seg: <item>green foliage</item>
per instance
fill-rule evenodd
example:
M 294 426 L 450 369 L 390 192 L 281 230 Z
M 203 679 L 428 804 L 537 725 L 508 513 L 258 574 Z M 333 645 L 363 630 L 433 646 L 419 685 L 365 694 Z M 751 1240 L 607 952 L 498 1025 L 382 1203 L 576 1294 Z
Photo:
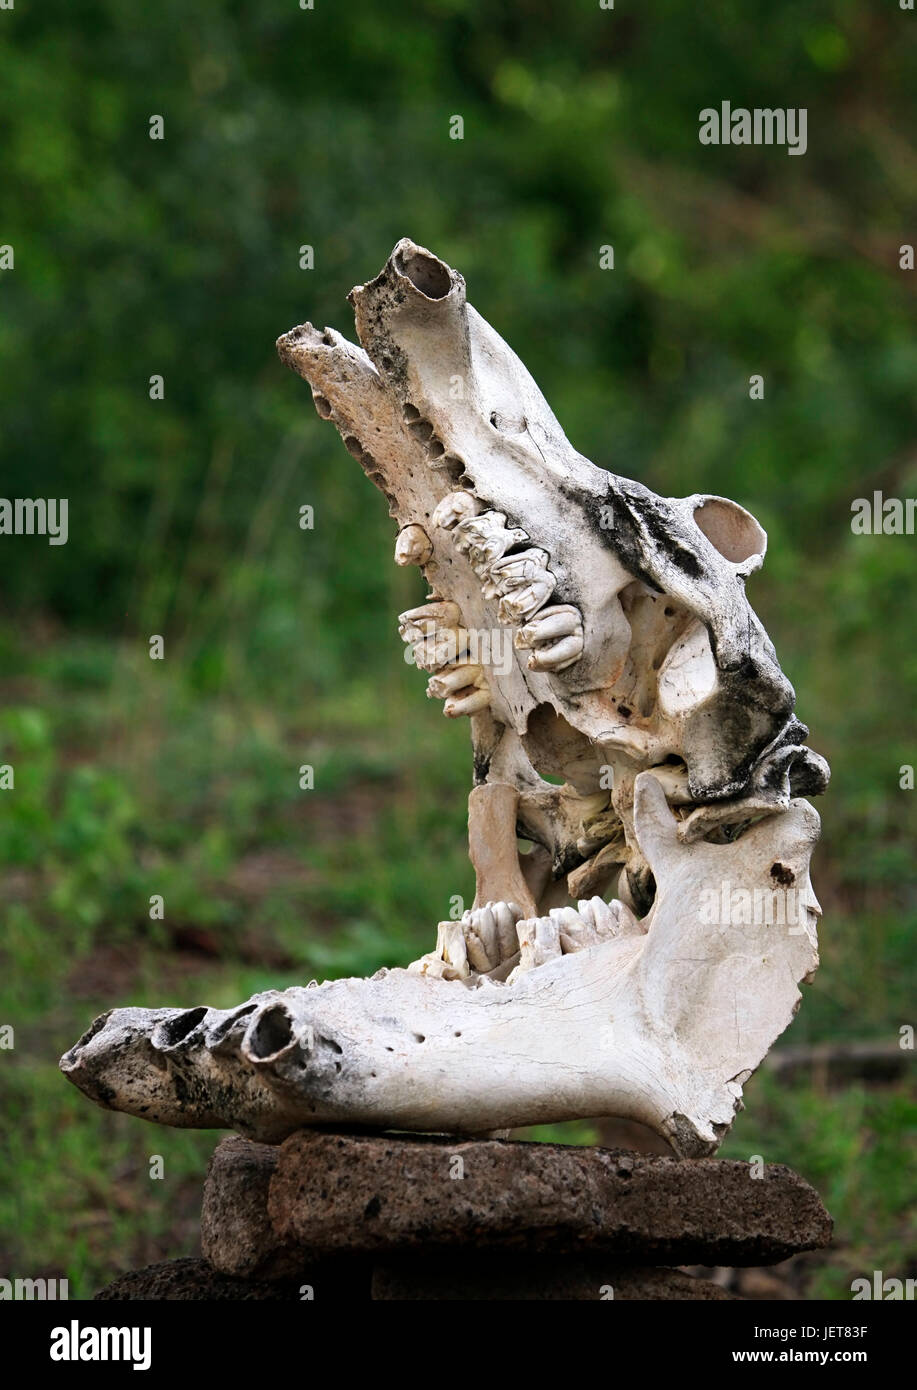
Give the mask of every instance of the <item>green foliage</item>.
M 749 590 L 798 694 L 799 711 L 834 770 L 814 878 L 825 911 L 824 964 L 793 1028 L 794 1040 L 896 1035 L 914 1001 L 914 793 L 899 788 L 899 767 L 915 762 L 914 537 L 851 535 L 854 497 L 914 495 L 915 273 L 898 270 L 898 245 L 913 239 L 916 26 L 907 12 L 837 0 L 616 6 L 525 0 L 355 0 L 300 10 L 293 0 L 52 0 L 3 13 L 0 29 L 0 244 L 15 246 L 15 270 L 0 272 L 0 478 L 4 495 L 70 498 L 69 544 L 53 548 L 37 537 L 0 537 L 0 763 L 15 766 L 15 790 L 0 792 L 0 1019 L 17 1022 L 17 1050 L 0 1056 L 0 1105 L 29 1124 L 6 1124 L 0 1242 L 9 1269 L 28 1252 L 83 1283 L 110 1275 L 112 1248 L 124 1265 L 190 1248 L 195 1191 L 212 1136 L 154 1135 L 178 1188 L 143 1178 L 141 1126 L 92 1111 L 59 1081 L 53 1062 L 96 1011 L 118 1001 L 230 1004 L 253 990 L 321 974 L 364 973 L 426 950 L 434 924 L 473 885 L 462 848 L 468 735 L 443 719 L 401 657 L 393 618 L 424 594 L 417 575 L 393 570 L 386 508 L 273 353 L 275 337 L 303 318 L 351 331 L 346 290 L 377 272 L 398 236 L 411 235 L 464 271 L 471 300 L 526 361 L 578 449 L 665 494 L 719 491 L 750 507 L 770 533 L 770 553 Z M 835 1096 L 754 1091 L 735 1136 L 767 1124 L 767 1147 L 823 1185 L 858 1262 L 900 1272 L 915 1248 L 895 1153 L 904 1102 L 851 1090 Z M 809 152 L 699 145 L 697 112 L 728 97 L 735 104 L 808 108 Z M 165 1239 L 183 1181 L 192 1195 L 187 1227 Z M 105 1185 L 117 1170 L 131 1192 L 112 1210 Z M 299 790 L 298 768 L 315 765 L 316 792 Z M 765 400 L 748 400 L 750 374 L 765 375 Z M 148 659 L 150 635 L 165 637 L 165 661 Z M 315 507 L 315 530 L 299 530 L 299 507 Z M 315 247 L 315 270 L 299 270 L 301 245 Z M 447 138 L 454 113 L 465 117 L 465 140 Z M 615 270 L 598 268 L 603 245 L 615 246 Z M 837 1269 L 817 1287 L 844 1297 Z M 151 894 L 166 900 L 164 921 L 149 917 Z M 589 1126 L 539 1134 L 591 1139 Z M 152 375 L 164 376 L 165 399 L 149 399 Z M 148 138 L 154 114 L 165 119 L 165 140 Z

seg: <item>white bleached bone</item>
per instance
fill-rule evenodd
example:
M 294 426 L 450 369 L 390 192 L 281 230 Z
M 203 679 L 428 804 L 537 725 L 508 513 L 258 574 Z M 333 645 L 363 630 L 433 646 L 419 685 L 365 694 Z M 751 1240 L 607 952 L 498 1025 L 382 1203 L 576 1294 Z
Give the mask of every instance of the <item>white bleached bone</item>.
M 687 1157 L 713 1152 L 734 1117 L 744 1082 L 799 1006 L 799 985 L 816 967 L 814 912 L 808 910 L 799 929 L 740 923 L 713 928 L 705 921 L 705 890 L 728 879 L 768 892 L 774 867 L 805 889 L 819 819 L 804 800 L 754 827 L 736 844 L 683 846 L 659 784 L 646 772 L 637 783 L 636 831 L 656 875 L 658 894 L 646 934 L 621 934 L 570 954 L 553 949 L 551 919 L 524 939 L 545 961 L 503 983 L 472 973 L 462 923 L 442 924 L 448 968 L 381 971 L 376 976 L 258 995 L 237 1010 L 120 1009 L 103 1016 L 62 1060 L 64 1073 L 99 1103 L 176 1126 L 230 1126 L 251 1137 L 275 1143 L 302 1125 L 346 1123 L 371 1127 L 468 1132 L 611 1113 L 647 1124 Z
M 281 358 L 311 385 L 316 408 L 385 497 L 399 531 L 398 556 L 420 565 L 430 599 L 400 616 L 400 630 L 448 715 L 469 714 L 475 773 L 469 804 L 469 852 L 476 876 L 475 907 L 460 921 L 439 923 L 435 948 L 408 969 L 259 995 L 237 1010 L 117 1009 L 100 1019 L 61 1061 L 66 1075 L 100 1103 L 170 1125 L 231 1126 L 272 1143 L 304 1124 L 335 1124 L 468 1133 L 589 1116 L 616 1115 L 648 1125 L 685 1156 L 714 1151 L 741 1101 L 742 1086 L 790 1020 L 816 964 L 816 906 L 807 871 L 819 819 L 802 796 L 823 791 L 829 773 L 794 714 L 794 693 L 745 594 L 745 581 L 761 564 L 767 541 L 755 518 L 733 501 L 704 494 L 670 500 L 592 463 L 574 450 L 519 358 L 466 301 L 463 277 L 425 249 L 403 239 L 379 275 L 351 292 L 360 348 L 332 330 L 302 325 L 278 341 Z M 781 893 L 804 905 L 793 921 L 733 912 L 732 901 L 773 903 Z M 507 662 L 477 637 L 511 628 Z

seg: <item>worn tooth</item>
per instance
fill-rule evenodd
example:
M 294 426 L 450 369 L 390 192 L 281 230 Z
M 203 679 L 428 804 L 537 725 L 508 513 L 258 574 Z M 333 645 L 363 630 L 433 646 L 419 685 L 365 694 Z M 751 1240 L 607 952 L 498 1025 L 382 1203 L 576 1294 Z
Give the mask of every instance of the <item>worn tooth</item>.
M 582 823 L 583 827 L 583 832 L 582 840 L 592 846 L 604 846 L 621 833 L 621 819 L 612 806 L 600 810 L 597 814 L 592 816 L 584 815 Z
M 550 909 L 548 916 L 560 925 L 567 926 L 580 924 L 580 919 L 576 909 L 571 906 L 564 906 Z
M 455 491 L 450 493 L 439 502 L 434 510 L 431 520 L 433 526 L 449 530 L 463 520 L 477 515 L 480 510 L 480 502 L 471 494 L 464 491 Z
M 429 618 L 435 619 L 442 625 L 454 626 L 461 620 L 461 611 L 458 604 L 450 600 L 438 599 L 399 614 L 399 622 L 414 622 Z
M 585 904 L 581 902 L 579 905 L 582 916 L 584 907 L 590 909 L 594 921 L 598 941 L 627 936 L 644 935 L 644 929 L 630 907 L 619 899 L 612 899 L 609 903 L 596 895 Z
M 444 699 L 470 686 L 480 686 L 484 678 L 483 667 L 470 661 L 452 666 L 432 676 L 427 685 L 427 694 L 429 698 Z
M 468 554 L 471 564 L 478 572 L 503 555 L 511 546 L 529 539 L 527 533 L 520 528 L 507 529 L 505 513 L 493 511 L 486 511 L 478 515 L 466 517 L 455 527 L 454 544 L 460 552 Z
M 520 950 L 520 961 L 516 971 L 520 973 L 537 967 L 562 955 L 559 924 L 550 917 L 538 917 L 517 922 L 517 934 Z M 509 977 L 510 983 L 517 972 Z
M 489 577 L 500 586 L 500 592 L 505 592 L 539 579 L 546 574 L 549 557 L 548 552 L 540 548 L 534 547 L 517 554 L 496 559 L 489 564 Z
M 518 648 L 531 648 L 544 644 L 553 643 L 559 639 L 582 631 L 582 618 L 578 609 L 572 605 L 564 604 L 544 608 L 528 623 L 517 632 L 514 639 L 514 645 Z
M 490 534 L 505 530 L 506 517 L 504 513 L 488 510 L 474 516 L 465 518 L 458 527 L 455 541 L 456 547 L 462 550 L 469 548 L 473 543 L 485 540 Z
M 551 909 L 549 915 L 552 922 L 556 925 L 560 947 L 563 953 L 570 954 L 592 944 L 593 931 L 574 908 L 568 907 Z
M 481 571 L 488 572 L 491 565 L 505 555 L 508 549 L 529 539 L 527 533 L 519 528 L 512 528 L 493 535 L 482 542 L 473 544 L 468 553 L 473 568 L 481 575 Z
M 438 952 L 449 966 L 455 971 L 458 978 L 466 978 L 470 973 L 465 936 L 462 921 L 448 921 L 438 924 Z
M 433 546 L 425 530 L 419 524 L 411 523 L 403 528 L 397 535 L 395 550 L 395 563 L 400 566 L 414 565 L 419 566 L 427 563 L 433 553 Z
M 548 552 L 540 549 L 530 549 L 517 555 L 498 558 L 478 572 L 482 580 L 482 592 L 487 599 L 504 595 L 550 576 L 547 570 Z
M 469 643 L 469 633 L 463 628 L 455 629 L 437 629 L 435 633 L 425 637 L 413 646 L 413 659 L 416 666 L 430 673 L 439 672 L 443 669 L 457 664 L 468 651 Z
M 405 642 L 413 642 L 430 635 L 439 628 L 457 628 L 461 622 L 461 611 L 458 604 L 447 600 L 438 600 L 401 613 L 398 618 L 399 632 Z
M 555 584 L 555 577 L 547 571 L 547 578 L 540 580 L 536 580 L 521 588 L 513 590 L 502 598 L 498 607 L 498 618 L 501 623 L 515 625 L 531 618 L 547 601 L 553 591 Z
M 443 712 L 447 717 L 452 718 L 471 715 L 487 708 L 490 702 L 490 695 L 488 689 L 474 688 L 465 695 L 461 695 L 447 699 L 443 708 Z
M 523 910 L 514 902 L 499 902 L 494 905 L 494 913 L 501 959 L 506 960 L 515 953 L 518 948 L 518 943 L 516 933 L 516 922 L 523 917 Z
M 529 670 L 560 671 L 574 664 L 581 658 L 584 647 L 584 639 L 582 634 L 574 634 L 564 638 L 552 645 L 542 647 L 532 653 L 527 662 Z
M 594 934 L 596 931 L 595 908 L 593 900 L 580 900 L 577 904 L 577 911 L 580 918 L 590 929 Z
M 596 934 L 599 939 L 606 939 L 617 934 L 619 927 L 619 918 L 613 907 L 598 895 L 578 904 L 582 915 L 588 915 L 594 926 Z
M 464 915 L 463 922 L 468 958 L 473 968 L 482 973 L 490 971 L 498 962 L 496 922 L 492 910 L 492 904 L 489 903 L 482 908 L 474 909 Z
M 449 979 L 455 978 L 455 973 L 449 965 L 434 953 L 428 953 L 407 966 L 407 970 L 412 973 L 427 975 L 434 978 Z

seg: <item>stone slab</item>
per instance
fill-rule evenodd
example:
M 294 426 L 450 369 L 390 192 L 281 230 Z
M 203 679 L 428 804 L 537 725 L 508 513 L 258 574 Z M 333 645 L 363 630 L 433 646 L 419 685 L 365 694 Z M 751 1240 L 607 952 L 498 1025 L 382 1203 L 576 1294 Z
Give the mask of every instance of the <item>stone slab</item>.
M 228 1139 L 215 1152 L 205 1187 L 202 1225 L 204 1254 L 219 1271 L 237 1276 L 257 1274 L 277 1278 L 295 1274 L 309 1262 L 332 1255 L 385 1255 L 417 1250 L 458 1249 L 576 1255 L 603 1253 L 637 1265 L 765 1265 L 830 1243 L 831 1221 L 814 1189 L 785 1165 L 767 1165 L 758 1179 L 744 1162 L 721 1159 L 685 1160 L 596 1148 L 490 1140 L 468 1140 L 397 1135 L 360 1135 L 304 1129 L 277 1148 Z

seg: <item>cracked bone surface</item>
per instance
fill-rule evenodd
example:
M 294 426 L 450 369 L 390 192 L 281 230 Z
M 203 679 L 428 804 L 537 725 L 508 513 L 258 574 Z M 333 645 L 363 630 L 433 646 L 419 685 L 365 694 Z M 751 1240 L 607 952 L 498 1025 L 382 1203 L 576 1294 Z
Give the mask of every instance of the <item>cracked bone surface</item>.
M 400 619 L 400 632 L 448 717 L 469 717 L 475 782 L 469 801 L 469 850 L 477 881 L 475 904 L 459 921 L 440 922 L 431 951 L 406 969 L 256 996 L 234 1011 L 118 1008 L 101 1018 L 60 1062 L 66 1075 L 99 1103 L 171 1125 L 229 1128 L 274 1143 L 303 1125 L 331 1123 L 464 1133 L 583 1117 L 618 1116 L 647 1124 L 684 1156 L 713 1152 L 741 1103 L 742 1086 L 788 1023 L 817 964 L 815 902 L 807 870 L 819 820 L 803 796 L 823 791 L 829 772 L 793 714 L 794 694 L 745 595 L 745 581 L 762 563 L 767 538 L 754 518 L 736 503 L 704 494 L 666 500 L 576 453 L 520 360 L 466 301 L 463 278 L 431 253 L 404 239 L 376 278 L 351 292 L 361 347 L 305 324 L 278 340 L 280 357 L 310 383 L 316 407 L 385 496 L 396 526 L 395 563 L 419 568 L 430 592 Z

